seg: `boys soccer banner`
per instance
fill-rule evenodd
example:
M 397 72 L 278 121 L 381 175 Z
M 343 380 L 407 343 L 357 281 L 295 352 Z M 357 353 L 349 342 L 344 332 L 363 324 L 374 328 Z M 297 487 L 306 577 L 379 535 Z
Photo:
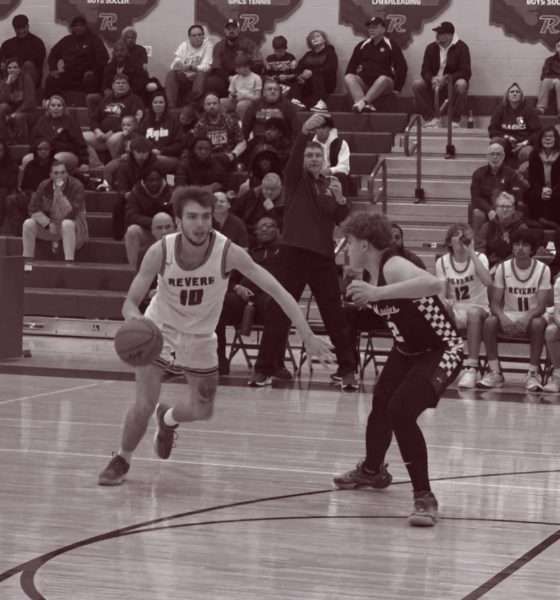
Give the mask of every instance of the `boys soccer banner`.
M 240 27 L 240 32 L 260 46 L 264 40 L 265 35 L 274 31 L 277 22 L 287 19 L 300 5 L 303 0 L 195 0 L 195 22 L 204 24 L 210 33 L 223 36 L 225 22 L 231 18 L 237 19 Z
M 544 44 L 550 50 L 554 52 L 556 41 L 560 36 L 560 0 L 490 0 L 490 23 L 503 29 L 505 34 L 518 40 L 524 42 Z
M 144 19 L 153 9 L 158 4 L 159 0 L 55 0 L 55 21 L 69 25 L 74 17 L 83 16 L 86 20 L 90 29 L 99 35 L 106 43 L 111 44 L 120 38 L 122 30 L 126 27 L 132 25 L 137 21 Z
M 0 0 L 0 19 L 4 18 L 12 12 L 21 2 L 21 0 Z
M 412 41 L 413 35 L 422 31 L 426 22 L 434 21 L 450 4 L 452 0 L 339 0 L 339 24 L 349 25 L 357 35 L 368 37 L 368 32 L 365 23 L 373 17 L 381 17 L 387 22 L 387 34 L 403 49 L 407 48 Z

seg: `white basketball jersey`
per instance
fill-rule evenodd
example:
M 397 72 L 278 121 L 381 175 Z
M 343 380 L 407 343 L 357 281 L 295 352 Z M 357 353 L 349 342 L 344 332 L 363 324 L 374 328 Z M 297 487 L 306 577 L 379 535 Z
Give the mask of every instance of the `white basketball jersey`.
M 178 263 L 178 254 L 181 237 L 180 233 L 166 235 L 162 240 L 163 252 L 162 268 L 158 276 L 156 293 L 151 300 L 145 315 L 158 323 L 167 325 L 180 332 L 194 334 L 210 334 L 214 332 L 221 313 L 224 297 L 227 291 L 229 274 L 225 273 L 225 262 L 228 248 L 231 242 L 219 232 L 212 231 L 208 250 L 201 264 L 193 269 L 185 268 Z
M 525 312 L 537 307 L 537 292 L 541 289 L 550 289 L 550 271 L 547 265 L 533 258 L 529 269 L 521 271 L 514 263 L 514 259 L 510 259 L 503 262 L 498 268 L 495 275 L 495 286 L 504 289 L 504 311 Z
M 445 280 L 445 298 L 455 307 L 460 307 L 467 308 L 474 305 L 487 309 L 489 305 L 487 289 L 483 284 L 476 272 L 474 263 L 469 257 L 467 261 L 463 263 L 456 262 L 450 252 L 438 258 L 436 265 L 436 274 L 441 281 Z M 483 254 L 477 253 L 478 258 L 485 267 L 488 268 L 488 258 Z

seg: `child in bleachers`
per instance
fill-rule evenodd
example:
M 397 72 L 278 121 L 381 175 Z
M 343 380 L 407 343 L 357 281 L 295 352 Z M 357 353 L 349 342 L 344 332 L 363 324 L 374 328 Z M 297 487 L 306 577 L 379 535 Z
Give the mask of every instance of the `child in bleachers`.
M 122 118 L 121 123 L 121 131 L 118 140 L 118 144 L 115 144 L 115 153 L 116 157 L 107 164 L 104 168 L 104 180 L 102 185 L 99 189 L 103 188 L 106 192 L 114 186 L 114 179 L 119 167 L 121 161 L 126 159 L 130 150 L 130 146 L 133 139 L 138 136 L 138 122 L 134 116 L 128 115 Z
M 282 92 L 285 96 L 290 90 L 290 85 L 295 79 L 295 71 L 297 63 L 295 56 L 287 51 L 287 39 L 283 36 L 275 36 L 272 41 L 272 45 L 274 52 L 266 58 L 264 68 L 264 73 L 267 77 L 271 77 L 281 84 Z
M 231 79 L 228 91 L 230 97 L 221 102 L 225 110 L 234 109 L 241 120 L 242 119 L 246 109 L 252 101 L 260 97 L 262 92 L 262 81 L 259 75 L 258 75 L 251 70 L 251 59 L 245 55 L 239 55 L 234 61 L 236 73 Z

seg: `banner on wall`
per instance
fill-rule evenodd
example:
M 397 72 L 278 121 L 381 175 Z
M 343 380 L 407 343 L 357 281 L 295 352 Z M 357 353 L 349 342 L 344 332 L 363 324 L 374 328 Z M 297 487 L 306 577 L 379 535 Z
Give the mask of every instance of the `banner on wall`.
M 3 19 L 11 13 L 21 2 L 21 0 L 0 0 L 0 19 Z
M 222 36 L 224 31 L 224 25 L 229 18 L 238 19 L 241 33 L 252 40 L 260 46 L 264 40 L 266 34 L 275 31 L 276 23 L 289 17 L 300 5 L 303 0 L 195 0 L 195 22 L 205 25 L 210 33 Z
M 157 5 L 160 0 L 55 0 L 55 20 L 59 23 L 69 25 L 74 17 L 83 16 L 86 20 L 90 29 L 99 34 L 106 43 L 111 44 L 119 38 L 123 29 L 146 17 Z
M 490 0 L 490 24 L 502 28 L 506 35 L 513 37 L 522 42 L 537 43 L 542 43 L 550 50 L 554 52 L 556 41 L 560 36 L 560 0 Z
M 434 21 L 450 4 L 452 0 L 339 0 L 339 24 L 349 25 L 357 35 L 368 37 L 368 32 L 365 24 L 371 17 L 381 17 L 387 22 L 387 34 L 398 43 L 402 50 L 406 48 L 412 43 L 413 35 L 422 31 L 426 22 Z

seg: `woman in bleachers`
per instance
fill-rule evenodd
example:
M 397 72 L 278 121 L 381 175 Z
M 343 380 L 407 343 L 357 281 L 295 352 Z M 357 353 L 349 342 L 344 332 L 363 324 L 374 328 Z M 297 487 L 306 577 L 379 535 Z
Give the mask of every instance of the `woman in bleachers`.
M 41 182 L 49 178 L 51 165 L 54 159 L 52 146 L 47 140 L 38 138 L 31 146 L 33 159 L 26 164 L 23 170 L 20 187 L 18 191 L 7 196 L 7 219 L 12 234 L 18 236 L 22 236 L 22 224 L 29 215 L 28 208 L 33 192 L 35 192 Z
M 527 177 L 529 186 L 524 195 L 524 201 L 528 208 L 530 218 L 539 221 L 545 226 L 553 225 L 557 228 L 560 227 L 560 135 L 555 127 L 546 127 L 540 134 L 537 139 L 534 150 L 529 157 Z
M 301 108 L 309 108 L 316 111 L 327 110 L 326 97 L 335 90 L 337 78 L 338 58 L 335 49 L 330 43 L 325 32 L 318 30 L 313 30 L 307 35 L 306 42 L 309 50 L 299 61 L 296 68 L 296 78 L 292 85 L 292 102 Z
M 163 92 L 157 92 L 152 96 L 152 100 L 139 126 L 139 133 L 149 140 L 153 143 L 153 153 L 157 155 L 159 164 L 166 173 L 174 173 L 183 148 L 181 136 L 181 128 L 178 118 L 169 111 L 167 99 Z
M 7 76 L 0 82 L 0 139 L 10 138 L 13 143 L 26 143 L 28 135 L 28 119 L 36 107 L 35 85 L 30 75 L 22 71 L 22 62 L 16 58 L 11 58 L 6 61 L 5 71 Z
M 7 207 L 7 197 L 17 189 L 18 175 L 18 166 L 11 154 L 6 141 L 0 140 L 0 234 L 5 219 Z
M 137 44 L 137 33 L 133 26 L 128 26 L 123 29 L 121 36 L 127 47 L 128 51 L 129 60 L 135 67 L 139 67 L 147 71 L 148 55 L 145 47 L 141 45 Z
M 48 140 L 52 146 L 56 160 L 64 163 L 70 173 L 77 169 L 82 172 L 88 172 L 89 156 L 88 146 L 83 136 L 79 122 L 74 115 L 70 113 L 63 98 L 58 95 L 53 95 L 48 100 L 45 114 L 38 120 L 31 133 L 31 141 L 32 145 L 39 138 Z M 31 153 L 23 157 L 22 166 L 34 157 Z
M 521 164 L 528 160 L 529 156 L 533 149 L 532 144 L 541 128 L 540 118 L 536 110 L 528 105 L 521 89 L 517 83 L 513 83 L 506 91 L 502 101 L 493 111 L 488 129 L 491 142 L 499 142 L 504 146 L 506 153 L 506 160 L 516 161 Z

